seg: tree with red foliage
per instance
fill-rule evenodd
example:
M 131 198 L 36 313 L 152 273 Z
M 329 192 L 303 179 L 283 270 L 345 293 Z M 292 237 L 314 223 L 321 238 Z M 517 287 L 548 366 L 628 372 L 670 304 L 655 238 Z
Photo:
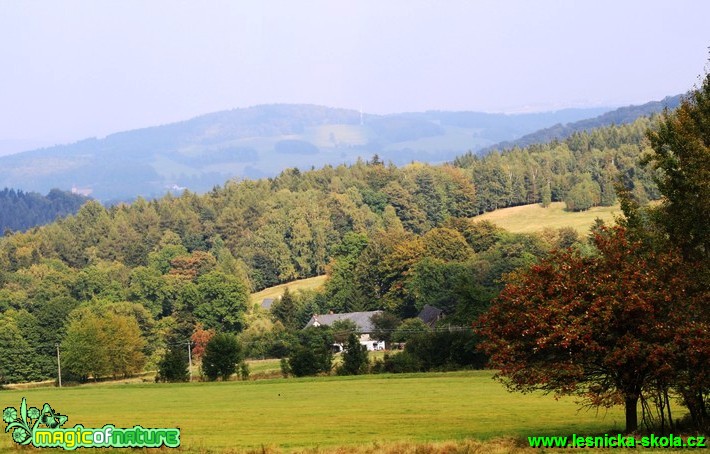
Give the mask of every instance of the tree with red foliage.
M 626 431 L 632 432 L 638 429 L 637 404 L 645 388 L 654 384 L 672 382 L 677 363 L 687 357 L 681 349 L 690 347 L 707 353 L 707 326 L 699 326 L 692 317 L 693 306 L 682 294 L 685 285 L 678 270 L 681 261 L 678 253 L 638 252 L 642 245 L 629 236 L 625 228 L 601 226 L 595 230 L 593 240 L 599 253 L 586 257 L 573 250 L 558 251 L 530 268 L 510 275 L 508 283 L 488 312 L 481 317 L 477 331 L 486 338 L 481 347 L 491 358 L 491 366 L 499 369 L 497 376 L 512 390 L 526 392 L 540 390 L 557 394 L 582 396 L 593 406 L 625 405 Z
M 194 331 L 191 337 L 192 345 L 192 357 L 196 360 L 200 360 L 205 351 L 206 346 L 214 335 L 215 335 L 215 331 L 213 329 L 205 330 L 201 323 L 197 323 Z

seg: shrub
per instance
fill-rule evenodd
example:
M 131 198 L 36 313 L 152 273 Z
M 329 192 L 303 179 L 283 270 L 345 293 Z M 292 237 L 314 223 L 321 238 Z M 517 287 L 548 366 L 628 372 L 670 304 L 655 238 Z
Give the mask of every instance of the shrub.
M 322 369 L 318 368 L 316 355 L 313 350 L 299 345 L 295 348 L 292 351 L 288 361 L 288 368 L 291 374 L 297 377 L 316 375 Z
M 589 177 L 572 187 L 565 198 L 566 207 L 568 211 L 584 211 L 600 204 L 601 202 L 601 193 L 599 185 Z
M 423 370 L 423 366 L 421 360 L 414 355 L 406 351 L 405 351 L 392 355 L 385 355 L 383 368 L 385 372 L 394 373 L 404 373 L 419 372 Z
M 410 339 L 405 348 L 406 352 L 418 358 L 424 370 L 452 370 L 464 368 L 484 368 L 488 358 L 483 354 L 477 351 L 478 338 L 469 330 L 463 331 L 453 331 L 435 332 L 419 335 Z

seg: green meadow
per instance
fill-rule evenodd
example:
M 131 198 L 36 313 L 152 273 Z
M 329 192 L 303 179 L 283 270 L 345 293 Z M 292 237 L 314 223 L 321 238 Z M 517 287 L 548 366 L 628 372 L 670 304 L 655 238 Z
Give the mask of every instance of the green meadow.
M 320 287 L 325 283 L 327 276 L 322 275 L 320 276 L 293 281 L 264 289 L 258 292 L 251 294 L 250 299 L 252 304 L 261 304 L 264 298 L 280 298 L 283 294 L 287 287 L 291 293 L 301 290 L 305 290 L 316 289 Z
M 87 427 L 98 427 L 111 423 L 118 427 L 180 427 L 183 452 L 236 452 L 252 450 L 271 452 L 307 450 L 322 452 L 338 447 L 352 447 L 377 444 L 460 442 L 472 439 L 485 441 L 505 437 L 514 437 L 523 443 L 527 435 L 547 435 L 594 434 L 623 429 L 624 416 L 621 409 L 603 410 L 584 410 L 572 399 L 555 400 L 552 396 L 508 393 L 501 384 L 492 380 L 490 370 L 461 372 L 395 375 L 377 375 L 180 384 L 102 384 L 63 388 L 45 388 L 3 391 L 0 395 L 2 407 L 13 406 L 18 409 L 22 397 L 26 397 L 29 406 L 41 407 L 47 401 L 56 411 L 69 417 L 66 428 L 80 423 Z M 11 437 L 7 433 L 0 442 L 0 450 L 5 451 L 12 446 Z
M 608 223 L 614 223 L 614 216 L 622 215 L 621 208 L 617 205 L 610 207 L 594 207 L 584 212 L 566 212 L 564 202 L 555 202 L 544 208 L 539 204 L 532 204 L 500 209 L 472 218 L 476 220 L 488 220 L 514 233 L 532 233 L 539 232 L 547 228 L 554 228 L 571 227 L 583 235 L 587 233 L 598 217 Z

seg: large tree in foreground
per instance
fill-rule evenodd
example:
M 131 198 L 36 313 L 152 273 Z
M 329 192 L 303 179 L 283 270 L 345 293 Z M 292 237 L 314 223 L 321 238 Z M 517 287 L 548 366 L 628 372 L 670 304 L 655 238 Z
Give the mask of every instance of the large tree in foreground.
M 498 377 L 512 390 L 527 392 L 537 390 L 563 395 L 579 395 L 595 406 L 625 405 L 627 433 L 638 428 L 637 404 L 643 391 L 653 383 L 668 383 L 672 378 L 674 366 L 682 353 L 678 342 L 679 328 L 702 343 L 702 327 L 694 326 L 689 307 L 684 305 L 680 294 L 685 284 L 680 281 L 676 270 L 680 261 L 677 254 L 636 253 L 642 246 L 629 238 L 624 227 L 600 227 L 594 234 L 597 255 L 583 256 L 571 250 L 557 252 L 528 269 L 514 274 L 491 308 L 480 320 L 479 332 L 487 338 L 481 346 L 491 357 L 492 366 L 499 369 Z M 698 346 L 691 337 L 685 345 Z
M 689 322 L 679 326 L 678 342 L 686 353 L 675 369 L 674 389 L 683 397 L 683 402 L 688 408 L 696 427 L 710 427 L 710 337 L 710 256 L 710 74 L 706 74 L 700 86 L 688 94 L 675 111 L 665 111 L 657 127 L 647 133 L 653 151 L 645 158 L 657 171 L 655 180 L 663 197 L 661 204 L 651 209 L 635 210 L 627 200 L 625 210 L 629 225 L 656 250 L 680 249 L 683 257 L 682 273 L 687 277 L 680 300 L 676 304 L 694 308 L 689 313 Z M 700 336 L 682 333 L 693 326 L 704 341 L 700 346 L 692 341 Z M 642 212 L 650 213 L 650 222 L 643 222 Z
M 658 171 L 655 180 L 663 197 L 659 211 L 661 215 L 660 223 L 676 246 L 681 248 L 686 260 L 704 260 L 703 266 L 707 269 L 710 256 L 710 74 L 707 74 L 700 87 L 690 92 L 675 111 L 665 111 L 658 126 L 647 133 L 653 150 L 645 159 Z

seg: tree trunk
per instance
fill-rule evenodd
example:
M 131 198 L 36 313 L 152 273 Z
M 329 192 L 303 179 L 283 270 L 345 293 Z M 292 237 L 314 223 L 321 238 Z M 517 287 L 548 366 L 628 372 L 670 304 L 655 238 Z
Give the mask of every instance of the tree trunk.
M 637 408 L 638 396 L 627 396 L 625 399 L 625 406 L 626 428 L 624 432 L 629 433 L 635 432 L 638 428 Z

